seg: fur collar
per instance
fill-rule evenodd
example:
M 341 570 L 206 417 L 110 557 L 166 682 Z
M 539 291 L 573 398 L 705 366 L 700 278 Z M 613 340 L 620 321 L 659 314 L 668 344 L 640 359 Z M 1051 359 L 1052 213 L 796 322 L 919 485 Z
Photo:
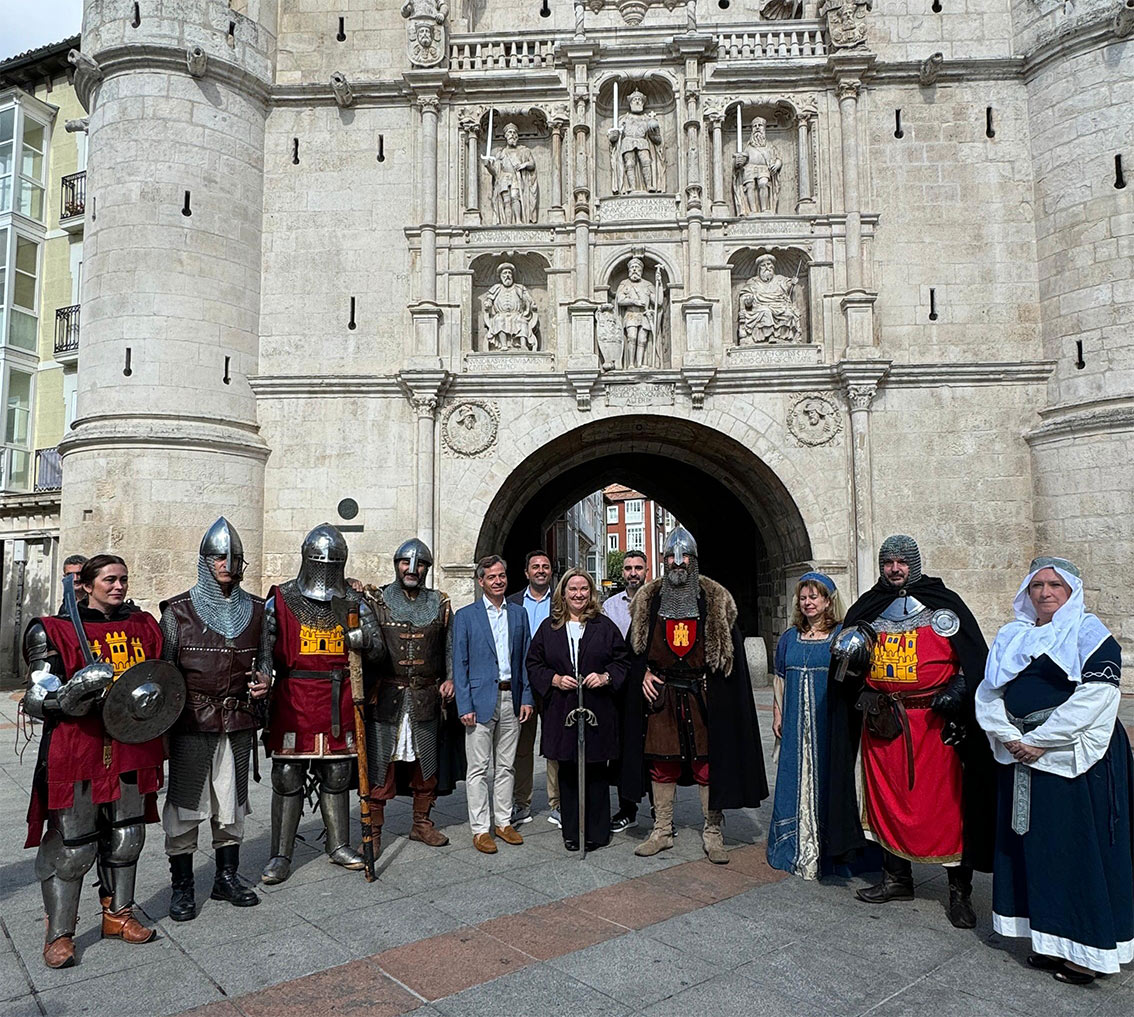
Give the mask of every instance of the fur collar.
M 733 597 L 722 585 L 701 575 L 699 581 L 706 608 L 705 661 L 709 670 L 722 672 L 726 676 L 731 674 L 734 662 L 731 630 L 736 621 L 738 613 Z M 646 653 L 652 604 L 659 592 L 664 578 L 658 578 L 643 586 L 634 597 L 630 605 L 631 621 L 629 633 L 631 647 L 636 654 Z

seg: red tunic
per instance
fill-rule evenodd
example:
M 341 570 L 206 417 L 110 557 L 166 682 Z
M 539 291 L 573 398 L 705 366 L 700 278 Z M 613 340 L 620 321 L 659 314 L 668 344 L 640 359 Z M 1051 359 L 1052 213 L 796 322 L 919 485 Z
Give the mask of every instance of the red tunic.
M 942 742 L 940 735 L 946 719 L 934 710 L 922 707 L 907 709 L 914 760 L 914 788 L 910 790 L 906 739 L 904 735 L 888 741 L 877 738 L 864 726 L 862 740 L 863 796 L 862 829 L 891 853 L 913 861 L 948 862 L 960 860 L 963 841 L 962 783 L 963 771 L 958 751 Z M 911 697 L 933 694 L 916 692 L 945 684 L 959 669 L 959 660 L 949 640 L 926 625 L 909 631 L 879 633 L 871 673 L 867 678 L 867 687 L 891 693 L 900 692 Z
M 55 719 L 50 728 L 46 758 L 46 796 L 41 788 L 34 788 L 28 812 L 28 835 L 25 848 L 39 845 L 48 811 L 70 808 L 74 803 L 74 786 L 77 781 L 90 781 L 95 805 L 119 799 L 121 775 L 136 772 L 138 787 L 145 799 L 147 822 L 157 822 L 156 792 L 163 784 L 164 745 L 161 737 L 139 744 L 122 743 L 107 736 L 99 714 L 93 710 L 87 716 Z M 115 621 L 83 621 L 84 631 L 95 656 L 113 665 L 116 677 L 134 664 L 161 657 L 162 637 L 158 624 L 147 612 L 137 611 Z M 50 643 L 60 654 L 66 680 L 86 663 L 77 636 L 69 619 L 54 617 L 39 618 Z
M 288 607 L 278 588 L 274 586 L 268 596 L 274 598 L 277 634 L 273 655 L 277 673 L 271 692 L 271 702 L 266 747 L 273 755 L 315 757 L 355 755 L 353 707 L 349 677 L 349 653 L 341 624 L 325 630 L 305 627 Z M 339 737 L 332 736 L 332 673 L 336 671 L 343 673 L 339 700 L 341 728 Z M 294 671 L 326 673 L 327 677 L 296 677 Z

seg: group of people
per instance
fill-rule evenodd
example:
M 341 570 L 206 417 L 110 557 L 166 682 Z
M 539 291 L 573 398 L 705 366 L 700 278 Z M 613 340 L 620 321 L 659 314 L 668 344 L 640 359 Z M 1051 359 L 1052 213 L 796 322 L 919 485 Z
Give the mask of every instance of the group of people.
M 722 810 L 758 806 L 769 792 L 736 603 L 724 586 L 700 574 L 696 542 L 680 527 L 666 539 L 661 577 L 648 582 L 645 555 L 629 551 L 623 563 L 624 590 L 602 602 L 592 576 L 572 568 L 552 587 L 552 560 L 540 549 L 526 556 L 524 589 L 507 598 L 507 563 L 491 554 L 475 566 L 479 597 L 458 611 L 428 581 L 432 552 L 416 537 L 394 551 L 394 581 L 378 588 L 346 577 L 347 544 L 335 526 L 322 523 L 303 540 L 299 575 L 259 598 L 241 588 L 245 557 L 236 529 L 222 517 L 201 540 L 195 586 L 161 604 L 160 622 L 130 603 L 125 561 L 109 554 L 80 562 L 61 615 L 34 619 L 24 635 L 30 682 L 23 709 L 44 723 L 27 822 L 47 914 L 44 960 L 49 967 L 71 966 L 82 878 L 97 861 L 103 935 L 143 944 L 155 935 L 133 915 L 135 870 L 169 759 L 163 821 L 174 922 L 197 917 L 192 863 L 201 823 L 209 822 L 216 863 L 211 898 L 253 907 L 261 898 L 238 872 L 250 773 L 258 778 L 258 740 L 272 759 L 270 856 L 259 878 L 267 885 L 288 880 L 305 797 L 319 803 L 329 861 L 372 874 L 389 800 L 412 796 L 412 839 L 433 847 L 449 843 L 430 818 L 436 799 L 465 780 L 472 845 L 485 854 L 524 843 L 518 828 L 531 821 L 535 741 L 547 761 L 548 819 L 560 826 L 567 851 L 594 851 L 637 823 L 638 804 L 648 794 L 655 822 L 634 853 L 647 857 L 673 847 L 676 787 L 697 785 L 704 818 L 702 846 L 711 863 L 727 863 Z M 1000 631 L 990 652 L 962 598 L 923 572 L 914 540 L 898 535 L 881 545 L 878 582 L 845 615 L 831 577 L 810 571 L 796 584 L 793 619 L 776 647 L 773 719 L 780 766 L 767 846 L 769 864 L 807 878 L 852 871 L 881 849 L 882 879 L 856 895 L 869 904 L 913 898 L 912 861 L 941 863 L 948 869 L 950 922 L 972 928 L 972 870 L 994 871 L 994 929 L 1033 941 L 1030 963 L 1074 984 L 1117 969 L 1134 955 L 1130 747 L 1117 716 L 1120 652 L 1112 636 L 1084 607 L 1079 571 L 1063 559 L 1036 559 L 1015 600 L 1016 620 Z M 362 850 L 351 841 L 349 795 L 362 795 Z M 130 723 L 111 718 L 109 689 L 120 680 L 130 697 L 116 696 Z M 164 710 L 173 726 L 153 735 Z
M 999 630 L 990 650 L 971 611 L 940 579 L 923 575 L 919 547 L 908 535 L 894 535 L 881 544 L 878 581 L 844 613 L 835 583 L 824 573 L 808 572 L 796 583 L 793 617 L 775 652 L 773 729 L 780 758 L 766 852 L 770 865 L 810 879 L 878 868 L 871 858 L 881 853 L 882 880 L 855 893 L 862 902 L 878 904 L 914 899 L 913 862 L 942 864 L 948 875 L 948 919 L 957 928 L 973 928 L 977 920 L 971 899 L 973 870 L 993 872 L 993 929 L 1004 936 L 1030 939 L 1029 965 L 1078 986 L 1134 960 L 1134 848 L 1130 743 L 1118 713 L 1121 654 L 1113 635 L 1084 607 L 1082 578 L 1074 564 L 1055 556 L 1034 559 L 1013 603 L 1014 620 Z

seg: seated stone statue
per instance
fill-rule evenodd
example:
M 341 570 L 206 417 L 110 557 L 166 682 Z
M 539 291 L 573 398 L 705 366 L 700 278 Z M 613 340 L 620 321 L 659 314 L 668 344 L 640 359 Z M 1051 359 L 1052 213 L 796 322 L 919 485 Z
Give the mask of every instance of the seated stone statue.
M 801 315 L 793 299 L 797 279 L 775 274 L 775 256 L 767 254 L 758 258 L 756 275 L 749 279 L 740 290 L 737 329 L 737 344 L 742 345 L 766 343 L 793 343 L 802 341 Z
M 539 316 L 530 292 L 526 287 L 515 282 L 514 264 L 505 262 L 498 267 L 499 282 L 491 287 L 481 300 L 483 324 L 487 351 L 527 350 L 534 351 L 539 349 Z

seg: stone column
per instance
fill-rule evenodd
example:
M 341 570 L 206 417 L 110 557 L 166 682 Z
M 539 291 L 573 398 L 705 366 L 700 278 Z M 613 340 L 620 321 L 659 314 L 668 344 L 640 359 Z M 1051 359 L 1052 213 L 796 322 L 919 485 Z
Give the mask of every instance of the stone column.
M 436 416 L 441 398 L 452 377 L 445 371 L 406 371 L 398 375 L 398 381 L 413 408 L 415 416 L 415 450 L 416 534 L 433 549 L 436 502 L 434 483 L 436 468 Z
M 589 105 L 586 96 L 578 96 L 575 105 L 574 137 L 575 157 L 574 205 L 575 237 L 575 300 L 590 300 L 589 255 L 589 224 L 591 191 L 588 153 L 589 125 L 586 120 Z
M 423 145 L 423 167 L 421 254 L 421 273 L 420 294 L 422 301 L 436 301 L 437 281 L 436 233 L 438 201 L 438 167 L 437 163 L 438 125 L 440 101 L 437 96 L 420 96 L 418 101 L 422 117 Z
M 810 151 L 810 116 L 805 113 L 800 113 L 797 123 L 798 141 L 798 155 L 799 203 L 797 210 L 813 202 L 811 178 Z
M 470 118 L 462 121 L 461 125 L 465 135 L 466 154 L 466 169 L 465 224 L 478 225 L 481 221 L 479 202 L 479 122 Z
M 563 143 L 569 122 L 569 118 L 565 116 L 552 116 L 551 123 L 552 173 L 551 186 L 551 207 L 548 213 L 552 221 L 566 221 L 563 198 Z
M 844 78 L 838 82 L 838 95 L 840 114 L 842 149 L 843 200 L 846 217 L 846 270 L 848 291 L 861 291 L 863 287 L 861 212 L 858 181 L 857 100 L 861 85 L 860 80 Z
M 728 208 L 725 194 L 724 179 L 723 130 L 724 110 L 711 110 L 706 113 L 706 118 L 710 124 L 712 153 L 712 213 L 715 218 L 728 215 Z

